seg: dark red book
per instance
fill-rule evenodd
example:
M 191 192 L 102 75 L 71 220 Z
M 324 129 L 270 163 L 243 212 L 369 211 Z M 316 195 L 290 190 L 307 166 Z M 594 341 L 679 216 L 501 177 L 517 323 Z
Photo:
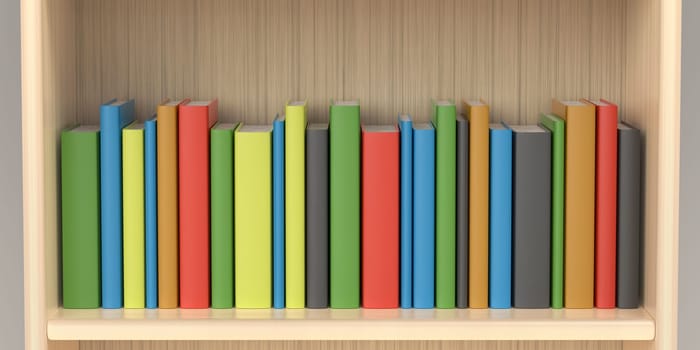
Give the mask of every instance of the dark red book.
M 180 259 L 179 264 L 180 308 L 209 308 L 210 267 L 209 262 L 209 142 L 210 128 L 217 122 L 217 100 L 211 101 L 193 101 L 179 106 L 178 129 L 179 189 L 179 247 Z
M 594 304 L 596 308 L 614 308 L 616 297 L 616 272 L 617 188 L 617 141 L 618 107 L 614 104 L 604 100 L 589 100 L 596 108 L 596 162 L 595 225 L 595 290 Z
M 386 126 L 362 126 L 362 305 L 366 308 L 397 308 L 399 299 L 399 132 L 395 124 Z

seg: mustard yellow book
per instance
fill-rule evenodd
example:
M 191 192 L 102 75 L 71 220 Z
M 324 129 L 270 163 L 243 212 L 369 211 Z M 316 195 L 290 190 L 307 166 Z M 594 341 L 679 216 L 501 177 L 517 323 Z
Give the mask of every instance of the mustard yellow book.
M 566 124 L 565 151 L 564 259 L 564 308 L 592 308 L 594 300 L 594 273 L 595 207 L 595 179 L 596 121 L 595 106 L 581 101 L 564 101 L 554 100 L 552 106 L 552 112 L 564 120 Z
M 287 308 L 305 308 L 305 136 L 307 120 L 306 115 L 306 101 L 294 101 L 287 103 L 285 110 L 286 121 L 285 132 L 285 262 L 285 299 Z
M 236 130 L 234 138 L 234 252 L 235 304 L 237 308 L 270 308 L 272 300 L 272 125 L 241 125 Z
M 469 252 L 468 271 L 469 308 L 488 308 L 489 282 L 489 144 L 489 106 L 481 100 L 464 102 L 464 110 L 469 121 L 469 203 Z M 460 213 L 457 215 L 464 215 L 467 213 Z
M 133 123 L 122 130 L 122 148 L 123 214 L 123 278 L 124 308 L 144 308 L 145 304 L 145 233 L 144 180 L 144 125 L 139 123 Z

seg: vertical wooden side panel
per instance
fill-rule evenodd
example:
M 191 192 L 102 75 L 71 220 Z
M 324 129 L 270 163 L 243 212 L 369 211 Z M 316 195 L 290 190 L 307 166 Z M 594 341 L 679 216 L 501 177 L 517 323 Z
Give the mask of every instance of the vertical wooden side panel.
M 556 85 L 557 98 L 575 100 L 590 94 L 590 59 L 591 53 L 590 49 L 591 31 L 591 1 L 559 1 L 559 7 L 557 33 L 558 31 L 558 67 Z
M 521 1 L 498 0 L 493 2 L 494 10 L 494 17 L 492 29 L 494 37 L 493 46 L 493 58 L 494 66 L 493 70 L 492 101 L 489 101 L 493 121 L 503 121 L 515 124 L 519 122 L 519 102 L 520 97 L 519 90 L 521 69 L 519 65 L 520 59 L 520 20 L 521 22 L 520 8 L 525 3 Z
M 82 123 L 98 123 L 99 117 L 97 112 L 102 101 L 101 48 L 101 35 L 102 29 L 100 21 L 101 2 L 92 0 L 77 0 L 76 13 L 76 37 L 77 57 L 76 61 L 77 73 L 77 113 L 78 121 Z
M 549 113 L 551 108 L 551 99 L 556 96 L 557 52 L 558 35 L 557 28 L 558 21 L 557 16 L 560 0 L 535 0 L 521 3 L 521 37 L 520 44 L 521 48 L 520 71 L 520 106 L 519 119 L 520 123 L 534 124 L 538 122 L 540 113 Z
M 367 111 L 373 109 L 368 106 L 374 104 L 375 97 L 370 95 L 370 67 L 372 63 L 370 59 L 370 49 L 371 35 L 370 26 L 372 14 L 370 10 L 370 0 L 340 1 L 340 22 L 342 26 L 342 46 L 340 52 L 341 72 L 342 98 L 348 100 L 359 99 L 361 107 L 361 121 L 366 122 L 370 121 Z
M 624 20 L 625 0 L 591 0 L 592 10 L 591 24 L 590 79 L 590 89 L 589 98 L 603 98 L 611 101 L 618 102 L 621 96 L 624 52 L 625 48 L 623 31 L 625 25 Z
M 195 98 L 195 72 L 194 65 L 195 43 L 195 17 L 193 13 L 195 6 L 195 0 L 181 0 L 165 1 L 161 0 L 159 7 L 162 11 L 163 21 L 161 34 L 163 61 L 163 95 L 172 99 Z
M 127 5 L 129 13 L 127 30 L 128 34 L 128 96 L 136 98 L 135 109 L 137 119 L 145 120 L 151 117 L 155 111 L 157 105 L 162 99 L 162 55 L 161 36 L 162 18 L 159 0 L 130 0 Z
M 101 58 L 101 65 L 100 65 L 102 84 L 102 94 L 101 99 L 104 101 L 114 98 L 118 98 L 125 99 L 130 98 L 129 93 L 129 37 L 128 32 L 130 12 L 127 3 L 118 1 L 102 0 L 98 21 L 101 28 L 100 38 L 99 39 L 102 43 L 100 52 Z
M 456 0 L 455 12 L 457 17 L 455 31 L 455 90 L 458 112 L 463 112 L 461 100 L 469 100 L 483 98 L 487 104 L 491 104 L 493 99 L 493 70 L 495 66 L 493 62 L 494 38 L 493 27 L 494 5 L 491 0 L 475 0 L 471 1 L 461 0 Z

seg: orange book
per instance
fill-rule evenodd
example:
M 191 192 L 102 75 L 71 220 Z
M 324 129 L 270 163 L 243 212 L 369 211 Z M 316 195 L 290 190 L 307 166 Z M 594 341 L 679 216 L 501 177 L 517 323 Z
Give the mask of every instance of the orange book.
M 469 122 L 469 232 L 469 281 L 468 285 L 469 295 L 469 308 L 488 308 L 489 262 L 489 136 L 489 106 L 482 101 L 464 101 L 464 110 Z M 462 212 L 457 215 L 464 215 Z
M 157 214 L 158 236 L 158 302 L 159 308 L 177 308 L 179 299 L 178 290 L 178 192 L 178 136 L 177 132 L 178 120 L 178 106 L 186 101 L 166 101 L 157 106 L 157 118 L 158 122 L 157 131 L 157 197 L 158 207 Z
M 594 246 L 595 224 L 595 177 L 596 121 L 595 106 L 581 101 L 564 101 L 554 100 L 552 106 L 552 112 L 563 119 L 566 124 L 565 149 L 565 199 L 564 294 L 564 308 L 592 308 L 594 299 Z

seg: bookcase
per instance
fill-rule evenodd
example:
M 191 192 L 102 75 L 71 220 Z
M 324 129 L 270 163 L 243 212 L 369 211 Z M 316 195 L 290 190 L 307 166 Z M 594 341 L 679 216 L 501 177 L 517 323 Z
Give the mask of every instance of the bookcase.
M 125 348 L 132 343 L 102 343 L 111 340 L 177 340 L 185 343 L 147 343 L 155 349 L 225 347 L 224 343 L 208 342 L 203 345 L 187 341 L 250 340 L 235 347 L 303 347 L 331 344 L 336 347 L 417 348 L 434 345 L 453 349 L 471 344 L 485 349 L 526 348 L 672 349 L 676 348 L 678 209 L 680 40 L 681 0 L 230 0 L 23 0 L 21 4 L 22 67 L 25 312 L 27 349 L 70 349 Z M 398 112 L 411 113 L 417 121 L 429 121 L 431 97 L 452 98 L 461 112 L 461 100 L 481 97 L 491 105 L 492 120 L 535 124 L 539 112 L 549 112 L 552 98 L 602 97 L 619 103 L 621 119 L 641 129 L 644 143 L 643 258 L 643 305 L 637 310 L 87 310 L 62 310 L 60 292 L 59 131 L 74 124 L 98 124 L 98 104 L 114 97 L 135 97 L 138 120 L 146 120 L 163 97 L 204 99 L 219 98 L 220 120 L 270 123 L 288 99 L 307 99 L 310 122 L 327 121 L 329 99 L 360 99 L 363 123 L 395 123 Z

